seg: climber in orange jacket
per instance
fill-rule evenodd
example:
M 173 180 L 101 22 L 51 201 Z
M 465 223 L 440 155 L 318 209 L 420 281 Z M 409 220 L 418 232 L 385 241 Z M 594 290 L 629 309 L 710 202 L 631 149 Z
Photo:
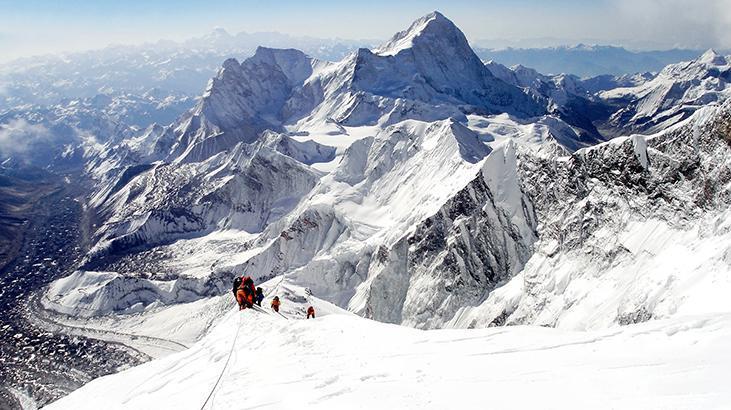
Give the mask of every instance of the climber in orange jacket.
M 271 307 L 275 312 L 279 312 L 279 310 L 280 304 L 281 304 L 278 296 L 275 296 L 272 301 L 271 303 Z
M 241 282 L 236 292 L 237 301 L 241 310 L 253 307 L 256 290 L 253 280 L 250 276 L 246 276 L 241 278 Z

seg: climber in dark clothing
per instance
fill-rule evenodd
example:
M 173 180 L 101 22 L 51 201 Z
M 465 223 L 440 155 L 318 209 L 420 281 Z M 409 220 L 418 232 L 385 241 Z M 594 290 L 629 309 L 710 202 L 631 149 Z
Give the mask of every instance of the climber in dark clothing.
M 261 304 L 264 298 L 263 290 L 261 287 L 257 287 L 255 296 L 254 301 L 258 306 L 261 306 Z

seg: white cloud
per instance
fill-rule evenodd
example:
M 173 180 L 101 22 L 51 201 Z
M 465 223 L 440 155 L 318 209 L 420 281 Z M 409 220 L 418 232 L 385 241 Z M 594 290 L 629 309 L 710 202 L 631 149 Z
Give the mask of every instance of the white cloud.
M 5 124 L 0 124 L 0 157 L 5 157 L 18 156 L 23 157 L 40 144 L 49 143 L 52 141 L 52 133 L 44 126 L 40 124 L 33 124 L 23 119 L 15 119 Z

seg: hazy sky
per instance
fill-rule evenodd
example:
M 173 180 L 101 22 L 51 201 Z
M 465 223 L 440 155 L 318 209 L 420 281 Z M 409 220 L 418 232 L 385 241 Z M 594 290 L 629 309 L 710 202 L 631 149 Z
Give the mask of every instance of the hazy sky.
M 731 48 L 731 0 L 456 0 L 442 1 L 420 0 L 371 0 L 361 1 L 309 0 L 243 1 L 221 0 L 200 1 L 184 0 L 22 0 L 14 1 L 0 0 L 0 60 L 41 53 L 96 48 L 112 43 L 132 44 L 163 39 L 179 40 L 208 33 L 215 27 L 222 27 L 232 33 L 241 32 L 274 31 L 315 37 L 361 39 L 384 39 L 407 26 L 412 20 L 433 10 L 439 10 L 458 25 L 471 41 L 491 39 L 490 44 L 554 45 L 558 43 L 594 42 L 625 45 L 634 48 L 708 47 Z

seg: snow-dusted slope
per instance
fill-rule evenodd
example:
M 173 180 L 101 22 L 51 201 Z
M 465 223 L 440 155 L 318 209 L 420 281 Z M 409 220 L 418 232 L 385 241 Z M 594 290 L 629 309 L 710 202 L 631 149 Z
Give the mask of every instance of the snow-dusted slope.
M 579 136 L 572 141 L 565 141 L 564 146 L 572 150 L 602 142 L 604 138 L 595 127 L 595 123 L 606 119 L 612 112 L 611 107 L 585 89 L 583 81 L 576 76 L 564 74 L 549 76 L 543 75 L 530 68 L 519 65 L 509 68 L 495 62 L 491 61 L 484 65 L 497 77 L 509 84 L 514 85 L 523 89 L 547 107 L 548 112 L 570 124 L 577 129 Z
M 374 408 L 425 409 L 498 407 L 511 408 L 611 409 L 616 408 L 722 408 L 731 398 L 724 381 L 731 362 L 728 340 L 731 336 L 731 319 L 728 314 L 662 321 L 597 332 L 568 332 L 537 327 L 521 327 L 475 330 L 420 331 L 333 313 L 314 320 L 299 320 L 251 310 L 229 312 L 210 334 L 190 349 L 90 383 L 46 408 L 50 410 L 66 409 L 237 408 L 288 409 L 370 409 Z
M 654 79 L 636 87 L 618 88 L 602 92 L 600 96 L 607 101 L 620 105 L 621 109 L 614 114 L 609 122 L 615 128 L 648 132 L 657 132 L 690 116 L 694 111 L 703 106 L 714 103 L 721 103 L 727 99 L 731 92 L 731 61 L 713 50 L 709 50 L 696 60 L 670 65 L 661 71 Z

